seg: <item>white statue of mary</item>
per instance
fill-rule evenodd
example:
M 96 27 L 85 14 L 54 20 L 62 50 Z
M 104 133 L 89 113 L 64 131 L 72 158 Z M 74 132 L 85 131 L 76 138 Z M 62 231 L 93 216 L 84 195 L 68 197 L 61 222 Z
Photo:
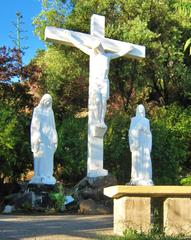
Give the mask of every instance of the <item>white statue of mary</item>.
M 145 116 L 145 109 L 143 105 L 142 104 L 137 106 L 136 112 L 136 116 L 131 119 L 131 122 L 129 132 L 129 141 L 132 158 L 131 176 L 130 185 L 153 185 L 152 176 L 152 167 L 150 154 L 152 146 L 152 136 L 151 134 L 149 121 Z
M 53 176 L 53 157 L 57 147 L 57 134 L 55 126 L 54 114 L 52 108 L 52 98 L 49 94 L 45 94 L 40 101 L 39 105 L 35 108 L 34 108 L 31 125 L 31 149 L 33 153 L 34 161 L 34 175 L 30 183 L 33 184 L 49 184 L 53 185 L 56 183 L 56 179 Z

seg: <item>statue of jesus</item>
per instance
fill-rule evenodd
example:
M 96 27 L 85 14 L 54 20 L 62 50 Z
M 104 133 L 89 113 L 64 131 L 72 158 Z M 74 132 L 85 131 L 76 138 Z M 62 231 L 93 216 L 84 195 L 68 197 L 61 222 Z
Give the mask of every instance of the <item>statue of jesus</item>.
M 114 52 L 108 52 L 104 51 L 104 49 L 100 41 L 95 38 L 95 39 L 92 43 L 90 48 L 86 46 L 82 43 L 77 38 L 72 35 L 72 33 L 67 32 L 67 37 L 73 44 L 75 46 L 85 53 L 89 55 L 91 59 L 90 64 L 90 89 L 89 96 L 93 106 L 94 114 L 96 121 L 96 125 L 99 127 L 106 127 L 104 120 L 106 111 L 106 107 L 107 101 L 109 97 L 109 70 L 110 60 L 120 57 L 126 54 L 132 50 L 134 46 L 130 45 L 129 48 L 118 52 L 112 53 Z

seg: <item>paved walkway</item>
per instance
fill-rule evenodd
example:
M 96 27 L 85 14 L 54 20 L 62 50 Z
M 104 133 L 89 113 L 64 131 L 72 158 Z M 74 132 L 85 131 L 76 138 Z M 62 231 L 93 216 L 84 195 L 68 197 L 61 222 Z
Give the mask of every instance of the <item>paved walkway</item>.
M 93 216 L 81 215 L 60 215 L 56 216 L 44 215 L 36 216 L 4 215 L 0 215 L 0 240 L 64 240 L 62 239 L 71 240 L 105 239 L 104 235 L 105 236 L 112 235 L 112 215 L 97 215 Z

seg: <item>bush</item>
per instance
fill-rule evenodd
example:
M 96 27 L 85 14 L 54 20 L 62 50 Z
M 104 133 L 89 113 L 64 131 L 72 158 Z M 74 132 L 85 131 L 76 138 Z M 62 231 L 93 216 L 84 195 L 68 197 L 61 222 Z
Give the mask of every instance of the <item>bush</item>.
M 23 173 L 31 166 L 32 162 L 32 155 L 30 151 L 30 140 L 29 135 L 30 123 L 29 118 L 26 114 L 22 112 L 18 112 L 11 106 L 5 102 L 2 101 L 0 104 L 0 117 L 1 115 L 0 122 L 0 180 L 2 183 L 6 177 L 11 181 L 15 181 L 19 179 L 22 173 Z
M 188 174 L 191 161 L 191 154 L 189 149 L 191 144 L 191 123 L 190 108 L 185 109 L 176 105 L 172 105 L 166 108 L 163 107 L 158 109 L 150 118 L 150 122 L 153 141 L 152 151 L 151 154 L 153 170 L 153 179 L 155 184 L 178 184 L 180 177 Z M 131 165 L 131 154 L 129 149 L 128 136 L 128 131 L 130 124 L 130 119 L 131 117 L 129 113 L 115 113 L 107 122 L 108 126 L 108 130 L 105 137 L 104 144 L 105 142 L 104 151 L 104 159 L 105 168 L 117 176 L 120 183 L 125 183 L 130 179 Z
M 191 176 L 186 176 L 188 177 L 185 177 L 180 180 L 180 184 L 183 185 L 189 185 L 190 187 L 191 183 Z
M 191 133 L 191 122 L 190 109 L 184 109 L 178 106 L 173 105 L 166 108 L 159 108 L 152 116 L 150 120 L 151 128 L 153 139 L 153 145 L 151 154 L 153 170 L 153 179 L 155 184 L 178 184 L 181 176 L 186 176 L 189 171 L 189 167 L 191 160 L 191 156 L 189 150 L 189 145 L 191 142 L 190 131 Z M 55 168 L 56 178 L 59 180 L 63 179 L 65 183 L 69 183 L 73 184 L 80 180 L 86 175 L 87 161 L 87 118 L 76 118 L 72 116 L 66 116 L 61 123 L 57 122 L 58 142 L 58 148 L 55 154 Z M 104 168 L 116 176 L 120 183 L 126 183 L 130 180 L 131 166 L 131 154 L 129 149 L 128 136 L 128 131 L 130 124 L 130 113 L 121 113 L 117 112 L 107 119 L 108 130 L 104 138 Z
M 57 183 L 55 186 L 55 187 L 54 191 L 50 192 L 49 194 L 49 198 L 53 201 L 55 209 L 58 211 L 63 211 L 65 207 L 64 203 L 65 201 L 64 188 L 62 183 L 60 182 L 61 183 Z
M 58 134 L 58 148 L 55 155 L 55 163 L 57 170 L 57 177 L 60 179 L 64 179 L 64 183 L 65 182 L 75 183 L 86 175 L 87 155 L 87 118 L 76 118 L 72 116 L 69 116 L 64 118 L 62 122 L 58 124 L 57 130 Z
M 118 181 L 122 183 L 127 183 L 129 179 L 130 181 L 131 163 L 131 156 L 129 148 L 128 139 L 128 129 L 130 125 L 130 118 L 128 114 L 126 113 L 115 113 L 107 122 L 108 128 L 104 140 L 104 164 L 106 169 L 117 177 Z
M 184 109 L 176 105 L 172 105 L 166 108 L 160 108 L 156 114 L 151 120 L 151 124 L 153 139 L 152 164 L 153 162 L 153 176 L 155 184 L 178 184 L 180 179 L 181 175 L 187 173 L 188 169 L 187 167 L 191 160 L 191 156 L 189 150 L 189 146 L 191 142 L 191 138 L 190 134 L 191 130 L 191 122 L 190 109 Z

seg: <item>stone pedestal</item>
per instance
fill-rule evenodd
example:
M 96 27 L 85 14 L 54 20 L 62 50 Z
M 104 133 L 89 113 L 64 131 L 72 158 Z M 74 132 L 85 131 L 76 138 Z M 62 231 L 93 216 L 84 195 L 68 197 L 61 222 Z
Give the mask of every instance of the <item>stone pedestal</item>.
M 114 199 L 114 233 L 118 235 L 123 235 L 123 233 L 127 228 L 132 229 L 141 232 L 145 232 L 145 233 L 149 232 L 149 231 L 151 227 L 151 199 L 148 197 L 122 197 L 118 199 Z
M 55 185 L 39 184 L 30 184 L 28 185 L 29 193 L 30 191 L 32 195 L 31 202 L 32 200 L 32 205 L 33 209 L 36 209 L 46 207 L 50 204 L 49 193 L 53 191 L 54 191 L 55 187 L 56 187 Z
M 91 177 L 93 178 L 107 176 L 108 174 L 108 170 L 104 169 L 103 164 L 103 136 L 107 128 L 104 129 L 100 128 L 101 129 L 97 128 L 95 129 L 93 125 L 92 129 L 89 125 L 88 140 L 88 153 L 87 172 L 87 177 Z
M 164 225 L 165 233 L 168 235 L 174 235 L 183 234 L 187 236 L 191 236 L 191 198 L 169 198 L 165 200 L 164 205 Z
M 30 182 L 28 183 L 30 184 L 45 185 L 54 185 L 56 184 L 56 180 L 54 176 L 50 176 L 46 177 L 48 176 L 43 177 L 39 176 L 33 176 Z

